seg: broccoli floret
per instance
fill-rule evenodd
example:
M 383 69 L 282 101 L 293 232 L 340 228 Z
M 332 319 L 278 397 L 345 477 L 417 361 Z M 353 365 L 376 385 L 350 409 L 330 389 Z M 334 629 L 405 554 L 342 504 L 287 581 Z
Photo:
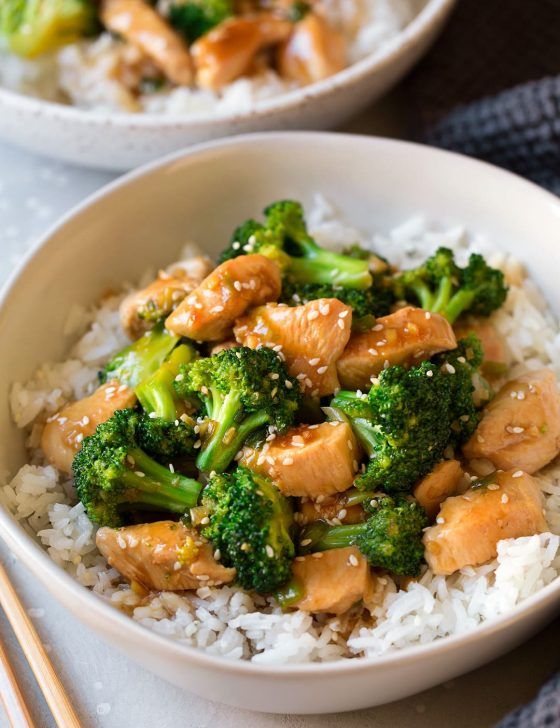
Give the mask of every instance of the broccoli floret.
M 191 344 L 181 344 L 171 351 L 169 356 L 154 373 L 141 382 L 134 390 L 139 401 L 145 411 L 151 416 L 171 423 L 185 413 L 185 408 L 182 400 L 178 397 L 173 384 L 179 373 L 181 365 L 189 363 L 198 357 L 198 353 Z
M 288 376 L 285 365 L 277 354 L 269 348 L 252 349 L 244 347 L 236 347 L 182 366 L 179 380 L 173 383 L 180 397 L 198 396 L 203 404 L 205 421 L 200 425 L 202 446 L 196 465 L 204 472 L 222 472 L 227 469 L 235 455 L 249 436 L 265 425 L 272 426 L 281 432 L 293 423 L 300 398 L 299 382 Z
M 31 58 L 73 42 L 84 36 L 90 35 L 97 30 L 97 16 L 95 3 L 88 0 L 3 0 L 0 4 L 0 34 L 6 37 L 10 51 L 24 57 Z
M 189 43 L 193 42 L 233 14 L 233 8 L 230 0 L 187 0 L 183 2 L 176 2 L 169 7 L 169 20 L 172 26 L 182 34 Z
M 126 513 L 139 508 L 149 508 L 182 514 L 196 504 L 202 485 L 195 480 L 173 472 L 153 459 L 138 445 L 138 426 L 142 415 L 131 409 L 117 411 L 108 421 L 98 426 L 94 434 L 84 439 L 81 450 L 75 455 L 72 466 L 77 493 L 91 520 L 100 525 L 115 527 L 121 526 Z
M 432 361 L 445 372 L 453 374 L 449 378 L 451 389 L 451 436 L 450 443 L 454 445 L 460 445 L 470 438 L 477 426 L 481 416 L 479 409 L 475 404 L 473 394 L 475 390 L 473 383 L 473 375 L 480 377 L 478 370 L 483 360 L 483 353 L 481 344 L 477 337 L 471 333 L 468 337 L 459 340 L 457 348 L 434 357 Z
M 397 575 L 410 576 L 418 576 L 422 565 L 424 550 L 422 542 L 422 529 L 428 525 L 428 519 L 424 510 L 412 497 L 380 495 L 368 502 L 368 508 L 372 514 L 365 522 L 351 525 L 331 526 L 323 521 L 318 521 L 304 528 L 300 534 L 300 541 L 306 545 L 302 549 L 302 553 L 309 553 L 351 546 L 356 546 L 366 558 L 371 566 L 385 569 Z
M 451 402 L 453 391 L 452 376 L 446 369 L 427 361 L 408 370 L 401 366 L 390 367 L 382 372 L 367 396 L 356 392 L 341 392 L 331 401 L 331 408 L 347 417 L 370 460 L 365 473 L 356 479 L 356 486 L 360 489 L 380 489 L 389 493 L 409 490 L 413 484 L 431 470 L 434 464 L 440 460 L 446 447 L 451 439 L 451 427 L 453 416 Z
M 291 306 L 304 304 L 312 300 L 323 298 L 336 298 L 352 308 L 353 312 L 353 323 L 363 321 L 366 317 L 371 319 L 372 326 L 376 317 L 387 315 L 390 311 L 395 299 L 392 287 L 385 284 L 385 278 L 373 276 L 373 285 L 366 289 L 360 290 L 327 284 L 302 284 L 288 278 L 283 283 L 281 301 Z
M 259 253 L 268 257 L 278 263 L 286 277 L 301 283 L 326 284 L 348 288 L 368 289 L 372 284 L 368 261 L 323 249 L 314 241 L 308 233 L 301 204 L 290 200 L 284 200 L 272 204 L 265 209 L 265 221 L 262 225 L 253 220 L 248 221 L 235 232 L 229 249 L 222 253 L 221 260 L 248 253 Z
M 194 445 L 198 438 L 194 431 L 195 421 L 183 415 L 182 419 L 171 421 L 161 418 L 153 418 L 142 414 L 139 418 L 136 433 L 138 445 L 150 456 L 166 465 L 172 460 L 183 457 L 192 456 L 196 453 Z
M 233 473 L 214 476 L 204 490 L 201 501 L 210 523 L 202 529 L 202 533 L 221 553 L 221 562 L 236 569 L 238 583 L 246 589 L 266 594 L 271 592 L 289 579 L 295 550 L 291 535 L 293 517 L 290 503 L 270 480 L 243 467 L 239 467 Z
M 172 335 L 164 328 L 164 324 L 160 321 L 156 326 L 130 345 L 126 347 L 113 357 L 99 374 L 100 383 L 104 383 L 112 379 L 116 379 L 120 382 L 130 387 L 135 387 L 156 372 L 175 347 L 179 341 L 179 337 Z
M 489 315 L 503 304 L 507 295 L 507 289 L 502 272 L 489 266 L 480 254 L 471 254 L 467 266 L 463 269 L 456 264 L 453 253 L 450 249 L 441 247 L 419 267 L 406 271 L 395 279 L 395 292 L 397 297 L 406 299 L 411 296 L 418 301 L 422 308 L 443 315 L 452 323 L 463 313 L 485 316 Z

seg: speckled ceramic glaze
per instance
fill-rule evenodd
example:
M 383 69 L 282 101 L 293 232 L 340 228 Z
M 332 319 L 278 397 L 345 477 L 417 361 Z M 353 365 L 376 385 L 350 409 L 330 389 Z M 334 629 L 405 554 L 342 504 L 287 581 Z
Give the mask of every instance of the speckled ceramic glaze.
M 235 115 L 178 117 L 149 114 L 116 114 L 96 113 L 47 102 L 0 89 L 0 136 L 34 151 L 86 166 L 117 170 L 126 170 L 183 147 L 212 139 L 255 131 L 291 129 L 326 129 L 333 128 L 364 108 L 384 93 L 406 73 L 428 48 L 440 31 L 456 0 L 428 0 L 424 8 L 406 28 L 380 51 L 320 83 L 261 102 L 250 112 Z
M 385 231 L 419 212 L 444 224 L 465 224 L 472 234 L 486 234 L 499 248 L 520 258 L 552 307 L 559 313 L 557 248 L 560 237 L 560 203 L 558 198 L 507 172 L 467 158 L 418 145 L 366 137 L 313 133 L 281 133 L 253 135 L 209 144 L 179 154 L 118 180 L 76 208 L 41 240 L 0 295 L 0 473 L 14 474 L 26 460 L 22 432 L 12 423 L 8 405 L 8 388 L 13 381 L 25 381 L 45 361 L 64 360 L 70 343 L 61 334 L 72 304 L 90 305 L 107 289 L 125 280 L 136 280 L 147 267 L 163 266 L 175 258 L 186 239 L 194 240 L 214 256 L 237 223 L 263 208 L 269 201 L 290 195 L 309 206 L 315 192 L 323 192 L 358 229 Z M 58 600 L 104 639 L 147 668 L 191 692 L 248 709 L 284 713 L 315 713 L 351 710 L 397 700 L 468 671 L 508 651 L 527 638 L 556 614 L 560 605 L 560 578 L 508 613 L 468 633 L 373 658 L 280 667 L 220 659 L 150 632 L 85 589 L 64 572 L 0 505 L 0 533 L 17 556 Z

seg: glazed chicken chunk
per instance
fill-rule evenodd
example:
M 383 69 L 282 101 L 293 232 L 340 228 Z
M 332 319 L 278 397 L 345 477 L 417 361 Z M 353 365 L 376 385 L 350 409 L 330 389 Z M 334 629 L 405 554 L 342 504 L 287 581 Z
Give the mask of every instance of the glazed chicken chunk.
M 372 377 L 380 373 L 384 367 L 391 365 L 412 365 L 429 358 L 438 352 L 454 349 L 457 344 L 451 325 L 444 317 L 415 307 L 407 306 L 390 315 L 378 318 L 374 327 L 369 331 L 353 334 L 337 364 L 339 379 L 344 389 L 369 389 Z
M 545 369 L 528 373 L 505 384 L 483 411 L 483 417 L 471 439 L 466 443 L 463 449 L 465 456 L 471 460 L 483 458 L 488 460 L 498 469 L 520 468 L 529 473 L 535 473 L 556 457 L 560 450 L 560 402 L 556 379 L 554 372 Z
M 273 480 L 284 495 L 315 498 L 332 494 L 346 490 L 351 486 L 358 467 L 358 447 L 350 427 L 347 423 L 331 422 L 317 425 L 303 425 L 293 428 L 269 442 L 259 451 L 245 446 L 240 462 L 256 472 L 266 475 Z
M 295 515 L 295 519 L 298 524 L 302 526 L 319 520 L 323 520 L 328 522 L 344 524 L 353 524 L 362 522 L 365 518 L 365 511 L 360 503 L 353 504 L 348 502 L 348 494 L 353 491 L 347 491 L 345 492 L 320 498 L 319 500 L 305 499 L 301 499 L 299 510 Z
M 232 17 L 198 39 L 191 48 L 192 55 L 196 70 L 196 79 L 198 87 L 216 91 L 242 75 L 246 74 L 258 53 L 266 47 L 278 44 L 289 36 L 293 28 L 292 23 L 273 14 L 263 12 L 242 17 Z
M 71 472 L 72 461 L 84 438 L 94 433 L 97 426 L 111 417 L 115 411 L 133 406 L 136 402 L 136 397 L 133 390 L 114 380 L 99 387 L 92 395 L 70 404 L 49 419 L 43 431 L 41 442 L 41 447 L 51 463 L 60 470 L 67 473 Z
M 135 291 L 126 297 L 121 304 L 120 311 L 121 322 L 124 330 L 133 339 L 137 339 L 154 325 L 157 321 L 171 313 L 187 295 L 199 285 L 208 276 L 212 269 L 212 263 L 207 257 L 199 256 L 188 260 L 177 263 L 160 272 L 155 280 L 145 288 Z
M 203 586 L 215 586 L 231 582 L 235 577 L 235 569 L 226 568 L 215 560 L 212 547 L 197 531 L 189 529 L 180 522 L 162 521 L 114 529 L 106 527 L 99 529 L 96 538 L 97 547 L 111 565 L 130 582 L 139 584 L 148 589 L 174 591 L 197 589 Z
M 344 68 L 347 62 L 347 51 L 345 38 L 328 24 L 326 20 L 314 12 L 309 12 L 304 19 L 297 23 L 293 32 L 288 39 L 280 48 L 278 54 L 278 65 L 281 76 L 304 85 L 322 80 L 336 73 Z
M 336 299 L 318 299 L 301 306 L 289 307 L 285 305 L 269 304 L 255 309 L 246 316 L 237 321 L 234 331 L 237 341 L 251 348 L 256 348 L 261 345 L 270 347 L 280 352 L 285 359 L 289 374 L 299 380 L 303 391 L 308 395 L 319 397 L 331 394 L 340 387 L 337 375 L 336 363 L 349 340 L 352 320 L 352 309 Z
M 449 460 L 441 462 L 426 476 L 414 487 L 413 494 L 420 504 L 424 509 L 431 520 L 434 520 L 440 508 L 441 503 L 451 496 L 456 494 L 463 477 L 463 471 L 460 462 L 456 460 Z
M 279 268 L 267 258 L 259 254 L 252 254 L 238 257 L 224 262 L 205 278 L 200 285 L 187 296 L 177 308 L 166 320 L 166 328 L 174 334 L 187 337 L 197 341 L 220 341 L 226 338 L 236 320 L 250 308 L 278 298 L 281 291 L 281 278 Z
M 367 561 L 356 547 L 348 547 L 318 553 L 296 558 L 293 565 L 293 577 L 303 592 L 301 599 L 292 605 L 303 611 L 314 613 L 329 613 L 338 615 L 344 613 L 361 600 L 368 601 L 374 590 L 374 579 Z
M 146 0 L 102 0 L 100 18 L 108 30 L 122 37 L 143 52 L 165 75 L 172 82 L 178 85 L 190 85 L 193 79 L 192 66 L 189 51 L 184 41 Z
M 429 528 L 424 534 L 425 558 L 435 574 L 448 575 L 465 566 L 477 566 L 497 556 L 497 543 L 503 539 L 529 536 L 546 531 L 547 526 L 543 511 L 541 490 L 537 481 L 521 470 L 511 470 L 506 472 L 500 471 L 482 481 L 484 485 L 474 485 L 462 495 L 449 498 L 444 502 L 437 519 L 436 525 Z

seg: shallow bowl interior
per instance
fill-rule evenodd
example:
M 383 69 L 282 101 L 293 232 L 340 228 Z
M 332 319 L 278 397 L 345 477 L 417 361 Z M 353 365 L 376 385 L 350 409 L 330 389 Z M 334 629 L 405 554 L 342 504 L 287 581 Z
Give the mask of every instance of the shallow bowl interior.
M 350 223 L 366 230 L 385 231 L 413 215 L 422 214 L 441 223 L 465 223 L 471 232 L 490 235 L 497 247 L 522 259 L 554 309 L 559 312 L 557 247 L 560 236 L 560 203 L 555 197 L 512 175 L 466 158 L 416 145 L 373 138 L 313 133 L 285 133 L 248 136 L 211 144 L 175 156 L 121 179 L 80 206 L 49 232 L 22 264 L 0 297 L 0 472 L 12 474 L 25 460 L 21 433 L 12 425 L 8 408 L 8 388 L 13 381 L 26 379 L 43 361 L 63 358 L 71 343 L 61 334 L 71 303 L 91 304 L 107 288 L 139 277 L 147 267 L 160 266 L 174 259 L 186 240 L 198 241 L 211 255 L 221 249 L 235 225 L 274 199 L 293 196 L 309 206 L 314 193 L 321 192 L 337 205 Z M 170 680 L 204 696 L 248 708 L 280 712 L 326 712 L 359 708 L 400 698 L 475 667 L 514 646 L 546 622 L 560 605 L 560 583 L 553 583 L 508 616 L 489 623 L 474 632 L 380 658 L 327 664 L 273 668 L 219 660 L 150 633 L 96 598 L 59 569 L 4 509 L 0 509 L 0 531 L 10 546 L 59 600 L 103 637 L 135 659 Z

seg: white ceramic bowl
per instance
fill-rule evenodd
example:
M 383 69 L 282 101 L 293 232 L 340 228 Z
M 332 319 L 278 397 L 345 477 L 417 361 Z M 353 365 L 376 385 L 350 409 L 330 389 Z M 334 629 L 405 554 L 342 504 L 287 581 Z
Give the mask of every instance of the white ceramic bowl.
M 70 343 L 61 334 L 71 303 L 91 304 L 109 286 L 139 276 L 145 268 L 172 261 L 187 238 L 202 243 L 210 253 L 217 253 L 238 221 L 255 214 L 270 200 L 290 196 L 309 204 L 313 191 L 325 193 L 358 228 L 384 230 L 419 212 L 446 223 L 466 223 L 472 232 L 486 233 L 501 247 L 527 263 L 530 273 L 558 314 L 559 310 L 557 248 L 560 237 L 560 200 L 509 173 L 463 157 L 417 145 L 374 138 L 314 133 L 280 133 L 248 136 L 211 144 L 174 156 L 115 182 L 74 210 L 38 244 L 13 277 L 0 298 L 0 470 L 12 473 L 25 462 L 21 433 L 12 424 L 7 404 L 9 384 L 29 377 L 42 361 L 63 359 Z M 7 543 L 36 576 L 67 608 L 110 643 L 149 669 L 192 692 L 241 707 L 271 712 L 316 713 L 355 709 L 395 700 L 429 687 L 474 668 L 514 647 L 546 623 L 560 606 L 560 580 L 555 581 L 511 613 L 470 633 L 378 658 L 275 668 L 222 660 L 168 640 L 144 629 L 70 579 L 5 511 L 0 509 L 0 530 Z
M 117 170 L 127 170 L 189 145 L 222 137 L 250 132 L 289 129 L 330 129 L 345 121 L 379 97 L 404 76 L 435 40 L 456 0 L 425 0 L 424 7 L 410 24 L 381 50 L 322 82 L 261 102 L 250 112 L 217 116 L 209 114 L 185 116 L 168 116 L 149 114 L 95 113 L 22 95 L 0 88 L 0 137 L 41 153 L 86 166 Z

